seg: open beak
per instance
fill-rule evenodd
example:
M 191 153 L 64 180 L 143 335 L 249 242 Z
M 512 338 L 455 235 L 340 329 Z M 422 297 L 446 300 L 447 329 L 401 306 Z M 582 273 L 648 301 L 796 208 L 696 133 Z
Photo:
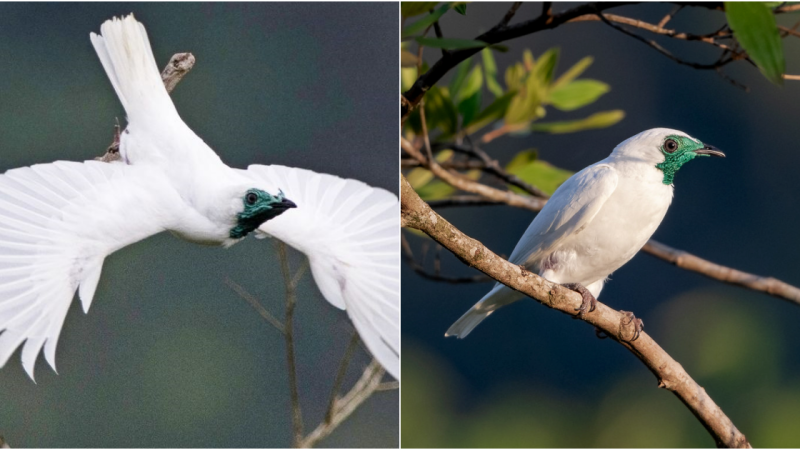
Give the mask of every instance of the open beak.
M 711 145 L 706 145 L 701 149 L 695 150 L 695 153 L 699 155 L 706 155 L 718 157 L 725 157 L 724 153 L 715 147 Z

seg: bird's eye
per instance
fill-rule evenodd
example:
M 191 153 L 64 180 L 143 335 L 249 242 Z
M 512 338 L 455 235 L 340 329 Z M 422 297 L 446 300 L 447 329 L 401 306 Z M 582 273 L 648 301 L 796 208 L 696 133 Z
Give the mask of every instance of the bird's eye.
M 673 153 L 678 149 L 678 145 L 676 141 L 672 139 L 667 139 L 664 144 L 664 148 L 667 153 Z
M 247 194 L 245 199 L 247 204 L 252 206 L 253 205 L 258 201 L 258 197 L 254 192 L 253 194 L 252 192 Z

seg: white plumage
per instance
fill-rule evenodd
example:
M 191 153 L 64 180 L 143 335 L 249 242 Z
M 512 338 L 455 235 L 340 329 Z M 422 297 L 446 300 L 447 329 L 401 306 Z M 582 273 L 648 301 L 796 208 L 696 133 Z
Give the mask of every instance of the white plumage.
M 563 284 L 581 283 L 594 297 L 598 296 L 607 277 L 627 262 L 642 248 L 664 218 L 673 196 L 672 177 L 681 165 L 697 156 L 724 156 L 721 152 L 677 130 L 658 128 L 640 133 L 619 144 L 609 157 L 582 170 L 571 177 L 557 189 L 529 226 L 509 257 L 510 262 L 520 265 L 552 282 Z M 448 329 L 446 334 L 464 338 L 484 319 L 498 308 L 523 298 L 523 294 L 497 282 L 493 289 Z M 677 146 L 671 152 L 672 146 L 671 141 Z
M 58 162 L 11 170 L 0 177 L 0 368 L 22 344 L 22 364 L 31 379 L 38 354 L 43 347 L 47 362 L 56 369 L 55 348 L 68 309 L 77 289 L 84 311 L 88 311 L 100 276 L 104 258 L 118 249 L 164 230 L 195 243 L 229 246 L 241 240 L 231 236 L 246 208 L 247 193 L 256 188 L 275 199 L 281 190 L 293 208 L 259 225 L 255 233 L 277 238 L 308 255 L 313 276 L 324 297 L 338 308 L 346 309 L 366 346 L 394 378 L 399 378 L 399 205 L 396 195 L 357 181 L 290 167 L 253 165 L 246 170 L 231 169 L 182 121 L 162 83 L 144 27 L 131 16 L 110 20 L 101 25 L 101 35 L 91 34 L 91 40 L 107 74 L 126 111 L 129 125 L 121 137 L 121 162 Z

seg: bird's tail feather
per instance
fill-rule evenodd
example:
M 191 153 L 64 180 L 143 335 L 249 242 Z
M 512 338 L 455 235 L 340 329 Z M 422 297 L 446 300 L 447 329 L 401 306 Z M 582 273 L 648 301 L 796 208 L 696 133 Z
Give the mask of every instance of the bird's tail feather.
M 447 331 L 445 336 L 455 336 L 460 339 L 464 338 L 497 308 L 504 306 L 522 298 L 522 294 L 502 284 L 497 283 L 494 288 L 452 325 Z
M 157 112 L 163 120 L 163 114 L 178 114 L 163 84 L 144 26 L 131 14 L 123 18 L 114 18 L 102 23 L 100 35 L 90 33 L 91 41 L 112 84 L 128 116 L 129 122 L 134 117 L 146 118 Z

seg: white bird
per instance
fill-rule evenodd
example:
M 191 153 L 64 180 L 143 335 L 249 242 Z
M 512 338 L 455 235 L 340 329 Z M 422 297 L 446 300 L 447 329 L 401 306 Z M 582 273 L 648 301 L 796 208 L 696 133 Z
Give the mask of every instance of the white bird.
M 510 262 L 520 265 L 552 282 L 561 284 L 580 293 L 584 299 L 579 314 L 591 312 L 608 276 L 631 259 L 651 237 L 663 219 L 673 198 L 673 180 L 676 172 L 687 162 L 698 156 L 725 156 L 721 151 L 677 130 L 658 128 L 639 133 L 618 145 L 607 158 L 583 169 L 571 177 L 558 188 L 529 226 L 509 257 Z M 447 330 L 446 336 L 466 337 L 479 323 L 497 309 L 521 299 L 524 295 L 498 282 L 495 287 Z M 629 314 L 636 324 L 636 338 L 642 326 L 641 321 Z
M 89 311 L 106 255 L 164 230 L 196 244 L 232 246 L 250 233 L 275 237 L 307 255 L 314 280 L 325 298 L 336 307 L 346 310 L 365 345 L 392 376 L 399 379 L 399 204 L 396 195 L 358 181 L 291 167 L 252 165 L 247 170 L 231 169 L 182 121 L 164 87 L 143 25 L 130 16 L 102 23 L 100 35 L 90 34 L 92 43 L 125 110 L 129 124 L 120 141 L 121 162 L 58 162 L 14 169 L 0 176 L 0 368 L 21 344 L 21 364 L 32 379 L 38 354 L 43 347 L 46 361 L 56 370 L 55 347 L 69 307 L 77 289 L 84 311 Z

